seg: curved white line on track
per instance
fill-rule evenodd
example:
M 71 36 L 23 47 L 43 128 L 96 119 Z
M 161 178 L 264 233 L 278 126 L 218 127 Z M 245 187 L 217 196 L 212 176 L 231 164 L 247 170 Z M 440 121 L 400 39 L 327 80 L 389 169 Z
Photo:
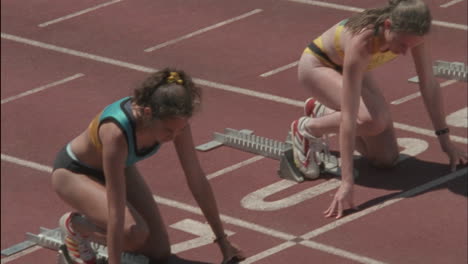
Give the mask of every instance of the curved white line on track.
M 422 185 L 401 193 L 390 199 L 361 211 L 352 214 L 309 232 L 300 237 L 306 240 L 298 243 L 300 244 L 345 258 L 349 258 L 362 263 L 372 264 L 383 263 L 375 260 L 333 247 L 312 241 L 307 241 L 308 240 L 327 232 L 335 229 L 345 224 L 386 207 L 400 201 L 405 198 L 413 196 L 459 177 L 468 175 L 468 168 L 464 168 L 441 177 Z M 256 255 L 258 259 L 264 258 L 290 247 L 292 243 L 297 243 L 291 240 L 298 238 L 296 236 L 269 228 L 240 219 L 222 214 L 219 214 L 223 222 L 277 238 L 285 240 L 287 242 L 275 247 L 269 249 Z M 159 203 L 164 205 L 200 215 L 203 215 L 200 208 L 170 199 L 159 196 L 153 195 L 154 199 Z M 2 153 L 1 159 L 7 161 L 23 166 L 35 169 L 42 171 L 51 172 L 52 168 L 44 165 L 10 156 Z

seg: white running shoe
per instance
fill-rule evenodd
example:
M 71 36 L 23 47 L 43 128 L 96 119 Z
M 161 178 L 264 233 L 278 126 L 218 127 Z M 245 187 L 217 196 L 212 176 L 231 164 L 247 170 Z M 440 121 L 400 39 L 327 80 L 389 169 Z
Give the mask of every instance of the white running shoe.
M 66 246 L 69 255 L 73 261 L 73 264 L 97 264 L 96 255 L 90 244 L 89 240 L 85 237 L 74 231 L 72 229 L 70 225 L 73 218 L 78 217 L 83 217 L 77 213 L 67 212 L 60 218 L 59 225 L 61 229 L 63 242 Z

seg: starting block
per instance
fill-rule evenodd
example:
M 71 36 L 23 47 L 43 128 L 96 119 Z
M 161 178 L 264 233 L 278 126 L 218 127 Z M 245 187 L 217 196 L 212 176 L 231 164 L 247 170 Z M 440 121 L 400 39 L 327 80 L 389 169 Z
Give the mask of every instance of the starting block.
M 436 60 L 433 66 L 433 70 L 434 76 L 442 78 L 455 80 L 467 82 L 468 80 L 468 66 L 461 62 L 451 62 Z M 418 83 L 420 79 L 416 76 L 407 80 L 410 82 Z
M 40 227 L 40 233 L 36 235 L 37 234 L 28 233 L 26 234 L 30 241 L 36 245 L 53 250 L 58 251 L 57 260 L 59 264 L 70 264 L 74 263 L 71 260 L 65 245 L 62 242 L 61 233 L 60 228 L 50 229 Z M 138 255 L 129 253 L 122 253 L 121 262 L 123 264 L 148 264 L 149 262 L 148 258 L 142 255 Z M 97 263 L 103 264 L 107 263 L 107 247 L 92 242 L 91 245 L 97 253 Z
M 283 142 L 259 136 L 253 134 L 253 131 L 244 129 L 242 130 L 236 130 L 227 127 L 223 133 L 214 132 L 214 140 L 196 147 L 197 150 L 202 151 L 207 151 L 223 145 L 251 153 L 260 155 L 277 160 L 280 160 L 280 167 L 278 171 L 279 177 L 285 179 L 297 182 L 302 182 L 306 179 L 304 176 L 294 164 L 292 147 L 290 134 L 288 134 L 286 141 Z M 338 159 L 329 152 L 327 147 L 324 152 L 319 154 L 319 158 L 321 162 L 320 173 L 328 173 L 336 176 L 340 176 L 340 172 Z

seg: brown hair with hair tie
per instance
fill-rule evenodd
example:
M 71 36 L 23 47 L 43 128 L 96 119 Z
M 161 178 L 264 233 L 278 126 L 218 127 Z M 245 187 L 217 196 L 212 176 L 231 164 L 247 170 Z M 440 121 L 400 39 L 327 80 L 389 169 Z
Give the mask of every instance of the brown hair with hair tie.
M 171 72 L 170 72 L 168 77 L 167 78 L 167 83 L 176 83 L 182 85 L 183 85 L 183 81 L 180 76 L 178 72 L 173 72 L 175 71 Z

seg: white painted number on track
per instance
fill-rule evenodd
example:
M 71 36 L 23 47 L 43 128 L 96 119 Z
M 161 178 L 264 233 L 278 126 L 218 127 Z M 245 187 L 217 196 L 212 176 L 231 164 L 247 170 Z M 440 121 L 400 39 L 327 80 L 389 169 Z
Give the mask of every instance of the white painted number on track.
M 455 127 L 466 128 L 468 127 L 468 107 L 463 108 L 465 109 L 461 109 L 447 116 L 446 120 L 448 124 Z
M 171 250 L 174 254 L 189 250 L 195 248 L 201 247 L 212 243 L 213 241 L 214 235 L 209 225 L 190 219 L 185 219 L 174 224 L 170 225 L 170 227 L 198 236 L 199 237 L 189 240 L 171 245 Z M 226 230 L 225 232 L 228 236 L 235 234 L 231 231 Z
M 339 187 L 341 182 L 337 179 L 332 179 L 294 194 L 282 199 L 273 201 L 266 201 L 266 198 L 277 193 L 287 189 L 297 184 L 294 182 L 286 180 L 281 180 L 262 188 L 247 195 L 241 200 L 241 204 L 244 208 L 257 211 L 273 211 L 293 206 L 319 195 Z M 398 162 L 401 162 L 411 157 L 413 157 L 425 151 L 428 147 L 428 143 L 424 140 L 412 138 L 398 138 L 398 145 L 403 148 L 400 154 Z

